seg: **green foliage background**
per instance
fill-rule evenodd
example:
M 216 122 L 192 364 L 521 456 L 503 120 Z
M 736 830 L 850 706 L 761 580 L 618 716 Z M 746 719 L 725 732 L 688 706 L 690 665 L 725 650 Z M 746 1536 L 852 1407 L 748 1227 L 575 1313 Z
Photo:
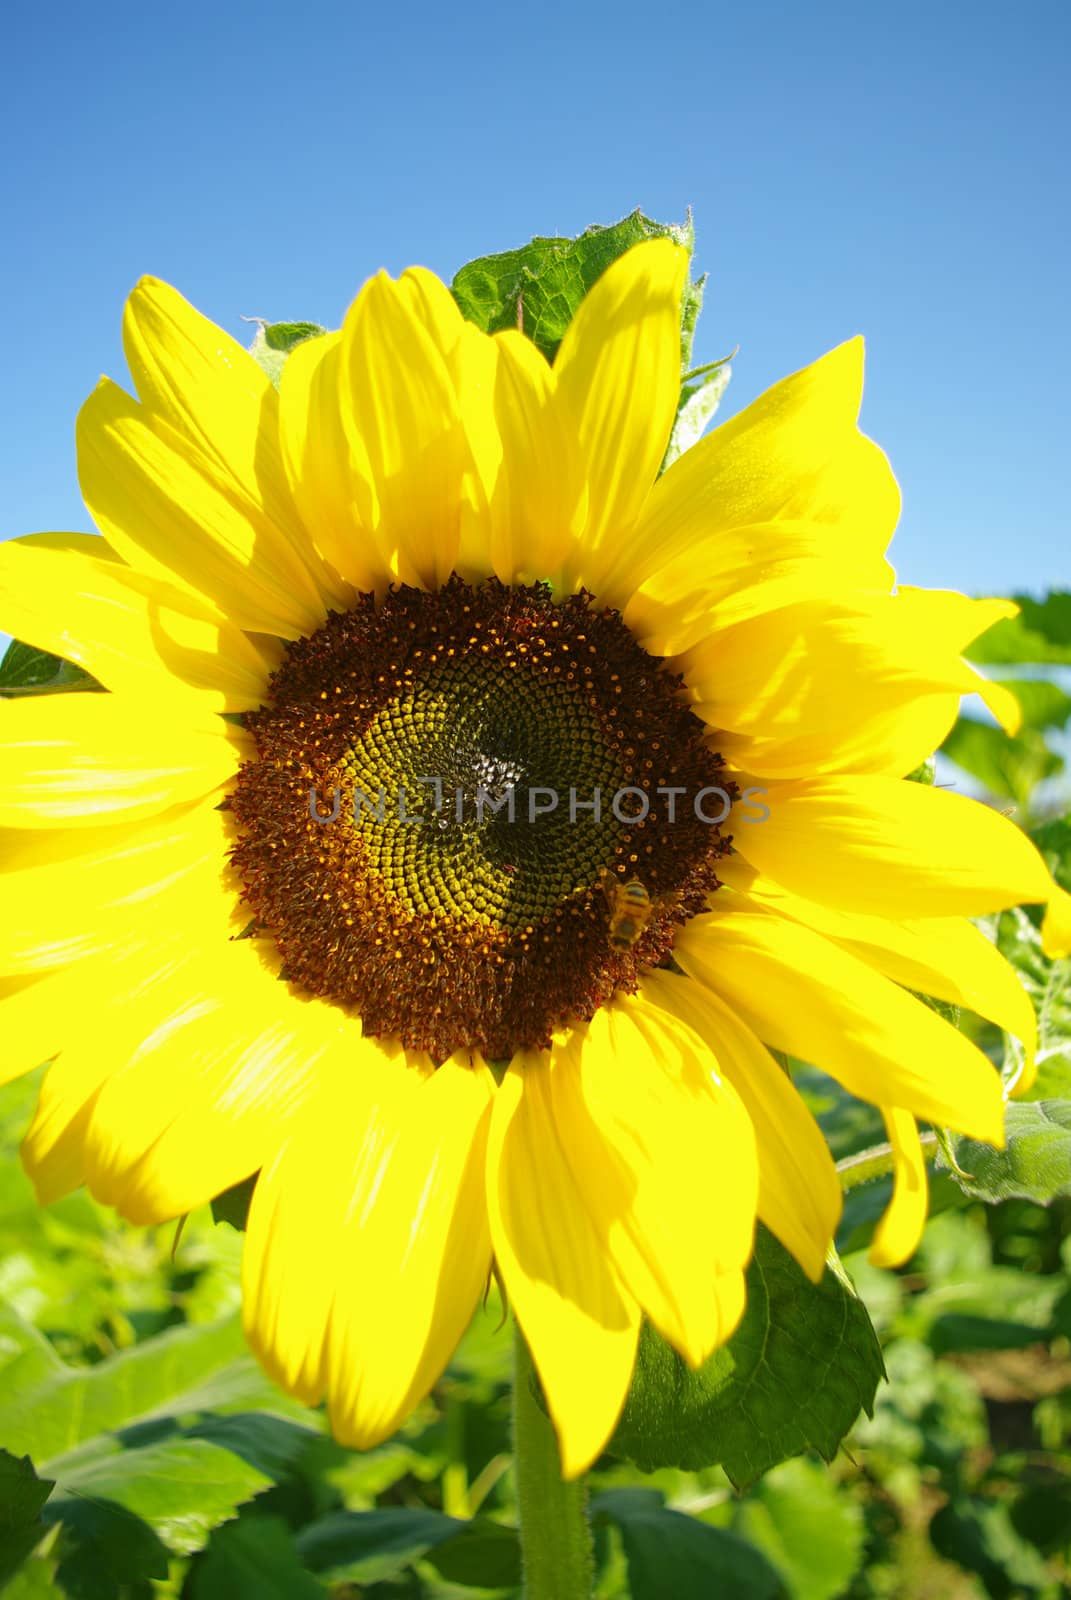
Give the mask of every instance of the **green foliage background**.
M 930 1220 L 916 1257 L 897 1273 L 869 1267 L 865 1249 L 890 1192 L 882 1168 L 880 1119 L 809 1065 L 789 1065 L 845 1167 L 846 1207 L 837 1249 L 821 1286 L 810 1286 L 777 1242 L 760 1229 L 744 1322 L 729 1346 L 693 1375 L 646 1329 L 634 1386 L 617 1435 L 591 1475 L 599 1599 L 870 1600 L 925 1597 L 1064 1600 L 1071 1592 L 1071 964 L 1042 957 L 1034 913 L 1006 912 L 987 928 L 1019 970 L 1040 1014 L 1042 1070 L 1030 1096 L 1009 1108 L 1006 1152 L 937 1135 Z M 389 1444 L 360 1455 L 332 1442 L 322 1416 L 284 1398 L 260 1373 L 240 1337 L 238 1270 L 246 1193 L 236 1191 L 176 1229 L 130 1229 L 81 1192 L 41 1211 L 15 1154 L 34 1104 L 40 1073 L 0 1090 L 0 1589 L 12 1600 L 64 1595 L 72 1600 L 340 1600 L 519 1595 L 521 1578 L 509 1436 L 511 1337 L 494 1291 L 433 1394 Z M 1025 712 L 1015 739 L 967 714 L 950 734 L 936 778 L 983 794 L 1031 831 L 1063 883 L 1071 888 L 1071 845 L 1061 744 L 1071 720 L 1071 594 L 1023 600 L 1020 619 L 999 624 L 979 641 L 972 658 L 1010 683 Z M 487 329 L 518 324 L 552 357 L 580 297 L 606 264 L 637 239 L 666 231 L 690 247 L 690 224 L 671 230 L 638 215 L 575 240 L 545 239 L 461 269 L 453 289 L 464 313 Z M 689 286 L 682 321 L 682 398 L 668 461 L 705 428 L 730 377 L 727 363 L 688 371 L 703 282 Z M 97 688 L 79 669 L 15 643 L 0 667 L 0 696 Z M 276 380 L 290 348 L 319 329 L 293 322 L 260 328 L 254 350 Z M 1016 1071 L 1015 1045 L 989 1026 L 960 1020 L 1007 1074 Z

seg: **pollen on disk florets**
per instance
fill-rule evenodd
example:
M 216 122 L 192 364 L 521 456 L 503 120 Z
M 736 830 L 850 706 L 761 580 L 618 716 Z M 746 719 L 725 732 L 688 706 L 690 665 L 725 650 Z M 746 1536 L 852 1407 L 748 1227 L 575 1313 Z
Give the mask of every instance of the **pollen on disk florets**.
M 715 866 L 730 840 L 693 802 L 704 789 L 732 792 L 675 677 L 639 646 L 615 610 L 596 610 L 584 592 L 556 603 L 546 585 L 467 584 L 455 577 L 435 593 L 403 586 L 330 617 L 316 633 L 293 643 L 270 683 L 268 703 L 246 719 L 259 755 L 241 769 L 231 803 L 240 828 L 234 857 L 258 933 L 271 934 L 283 957 L 285 975 L 311 992 L 360 1013 L 366 1034 L 393 1037 L 440 1060 L 465 1047 L 499 1060 L 524 1047 L 546 1047 L 554 1030 L 588 1018 L 617 991 L 636 988 L 638 970 L 668 956 L 676 928 L 701 909 L 717 882 Z M 647 893 L 641 928 L 623 923 L 615 910 L 624 887 L 635 879 Z

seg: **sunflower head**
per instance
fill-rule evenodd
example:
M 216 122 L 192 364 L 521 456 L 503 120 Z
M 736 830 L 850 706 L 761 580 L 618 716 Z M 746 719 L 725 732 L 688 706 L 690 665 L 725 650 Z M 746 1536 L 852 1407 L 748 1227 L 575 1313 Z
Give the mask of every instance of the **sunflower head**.
M 793 376 L 662 468 L 681 393 L 681 310 L 688 251 L 664 237 L 636 245 L 608 266 L 577 308 L 552 363 L 516 328 L 491 335 L 466 322 L 446 287 L 421 268 L 365 284 L 339 332 L 309 338 L 287 357 L 277 391 L 250 355 L 162 283 L 146 279 L 131 295 L 123 334 L 137 398 L 104 379 L 79 416 L 79 469 L 100 536 L 44 535 L 0 547 L 0 600 L 11 631 L 86 668 L 106 691 L 4 706 L 0 823 L 8 832 L 12 913 L 0 928 L 8 1075 L 55 1055 L 23 1155 L 44 1199 L 82 1183 L 140 1223 L 176 1216 L 256 1173 L 242 1275 L 250 1342 L 279 1382 L 311 1402 L 326 1397 L 338 1437 L 365 1446 L 390 1435 L 441 1374 L 495 1265 L 537 1364 L 569 1473 L 581 1471 L 607 1443 L 627 1392 L 643 1317 L 694 1366 L 733 1334 L 758 1217 L 817 1280 L 840 1213 L 840 1186 L 823 1137 L 773 1052 L 810 1060 L 883 1109 L 896 1162 L 895 1198 L 874 1245 L 884 1262 L 911 1254 L 927 1206 L 917 1118 L 999 1141 L 1002 1088 L 989 1061 L 916 993 L 971 1007 L 1033 1045 L 1034 1015 L 1014 975 L 968 918 L 1024 900 L 1050 899 L 1049 943 L 1067 945 L 1069 918 L 1038 854 L 1011 822 L 959 796 L 905 781 L 943 738 L 966 691 L 1013 709 L 961 659 L 965 644 L 1007 607 L 895 587 L 885 554 L 900 502 L 887 460 L 858 429 L 863 357 L 855 340 Z M 757 786 L 765 804 L 749 816 L 738 802 Z
M 695 811 L 694 796 L 728 795 L 703 723 L 681 697 L 681 679 L 643 651 L 614 610 L 595 608 L 585 592 L 556 601 L 548 584 L 506 586 L 493 577 L 474 587 L 455 577 L 433 593 L 402 585 L 331 616 L 315 634 L 288 646 L 286 662 L 271 676 L 268 704 L 246 718 L 258 752 L 241 770 L 230 803 L 240 827 L 233 858 L 257 928 L 275 940 L 288 976 L 309 992 L 360 1014 L 365 1030 L 443 1060 L 461 1048 L 506 1061 L 521 1050 L 547 1048 L 554 1032 L 589 1018 L 618 991 L 635 992 L 640 971 L 669 955 L 675 929 L 702 908 L 717 885 L 716 863 L 730 845 L 708 804 Z M 616 905 L 631 882 L 642 883 L 644 918 L 633 939 L 620 937 Z

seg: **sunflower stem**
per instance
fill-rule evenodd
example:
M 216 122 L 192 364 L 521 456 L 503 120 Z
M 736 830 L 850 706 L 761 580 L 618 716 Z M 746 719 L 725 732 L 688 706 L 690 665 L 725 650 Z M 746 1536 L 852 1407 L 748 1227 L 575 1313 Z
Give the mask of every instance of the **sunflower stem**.
M 587 1486 L 583 1479 L 567 1482 L 562 1480 L 557 1440 L 552 1425 L 535 1398 L 533 1361 L 518 1323 L 514 1327 L 513 1446 L 523 1566 L 525 1600 L 591 1600 L 593 1575 L 592 1541 L 587 1511 Z
M 835 1164 L 842 1191 L 846 1192 L 863 1183 L 875 1180 L 892 1173 L 894 1169 L 894 1156 L 891 1144 L 883 1143 L 843 1159 Z M 931 1160 L 939 1146 L 935 1133 L 923 1131 L 919 1136 L 926 1160 Z

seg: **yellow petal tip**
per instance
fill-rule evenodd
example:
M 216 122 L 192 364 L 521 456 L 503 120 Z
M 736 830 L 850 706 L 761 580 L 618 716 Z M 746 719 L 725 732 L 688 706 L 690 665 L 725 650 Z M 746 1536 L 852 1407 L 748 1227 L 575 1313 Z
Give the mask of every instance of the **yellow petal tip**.
M 1057 887 L 1050 898 L 1041 931 L 1042 948 L 1045 955 L 1051 959 L 1065 958 L 1071 953 L 1071 896 L 1061 888 Z

